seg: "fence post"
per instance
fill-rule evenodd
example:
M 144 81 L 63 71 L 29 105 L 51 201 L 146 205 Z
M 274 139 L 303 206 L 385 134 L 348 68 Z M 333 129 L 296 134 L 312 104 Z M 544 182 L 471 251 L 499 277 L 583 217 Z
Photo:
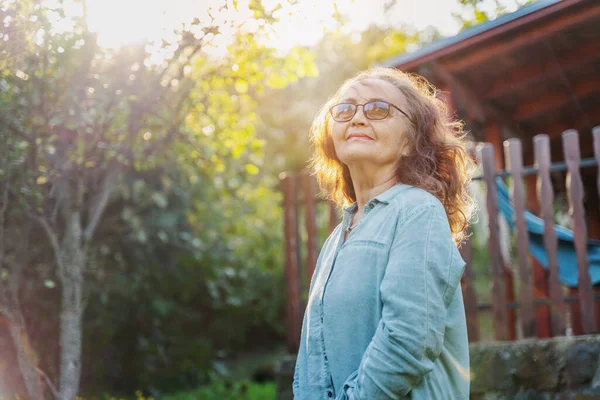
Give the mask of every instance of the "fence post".
M 496 340 L 509 340 L 508 327 L 508 313 L 506 297 L 503 262 L 500 250 L 498 222 L 497 190 L 495 181 L 496 167 L 494 156 L 494 147 L 488 143 L 478 146 L 477 152 L 483 167 L 484 179 L 486 183 L 487 190 L 486 201 L 488 216 L 489 234 L 488 247 L 490 259 L 491 274 L 493 278 L 492 287 L 492 307 L 495 335 Z
M 549 138 L 546 134 L 537 135 L 533 138 L 535 159 L 535 165 L 538 169 L 537 188 L 541 207 L 541 215 L 544 221 L 544 242 L 545 248 L 548 258 L 548 271 L 550 306 L 551 332 L 552 336 L 559 336 L 565 334 L 565 311 L 564 298 L 558 272 L 557 247 L 557 238 L 554 226 L 554 215 L 553 206 L 554 200 L 552 184 L 550 177 L 550 168 L 551 164 L 550 153 L 550 143 Z
M 534 316 L 533 287 L 532 271 L 529 262 L 529 236 L 527 231 L 524 217 L 525 205 L 525 197 L 522 179 L 523 162 L 522 159 L 522 148 L 520 139 L 513 138 L 504 142 L 505 152 L 505 164 L 511 175 L 513 186 L 511 195 L 514 206 L 514 221 L 516 228 L 516 242 L 518 250 L 519 274 L 520 281 L 519 292 L 519 313 L 522 331 L 524 337 L 536 337 L 536 326 Z
M 305 224 L 307 236 L 306 249 L 306 260 L 305 271 L 308 283 L 313 275 L 316 264 L 318 248 L 316 216 L 316 183 L 315 178 L 311 175 L 309 171 L 304 171 L 302 175 L 303 185 L 303 196 L 305 208 Z
M 597 171 L 597 184 L 598 194 L 600 198 L 600 125 L 596 126 L 592 129 L 594 145 L 594 153 L 598 170 Z M 596 300 L 595 304 L 596 306 L 596 323 L 597 331 L 600 331 L 600 300 Z M 600 286 L 595 286 L 595 294 L 600 294 Z
M 580 152 L 578 134 L 576 130 L 570 129 L 562 133 L 564 156 L 568 171 L 567 178 L 569 204 L 573 221 L 574 242 L 577 255 L 578 273 L 578 283 L 579 301 L 582 319 L 582 330 L 583 334 L 588 334 L 595 333 L 596 329 L 596 321 L 594 307 L 594 293 L 589 272 L 589 266 L 587 256 L 587 228 L 585 220 L 585 213 L 583 203 L 583 185 L 580 174 Z
M 472 241 L 470 236 L 468 236 L 459 249 L 462 257 L 466 264 L 465 270 L 461 280 L 461 288 L 464 301 L 467 324 L 468 338 L 470 343 L 479 341 L 479 331 L 477 315 L 477 303 L 475 291 L 473 286 L 474 276 L 472 265 Z
M 285 175 L 280 182 L 284 203 L 284 227 L 285 249 L 285 264 L 284 269 L 287 291 L 286 341 L 287 351 L 291 354 L 297 353 L 299 347 L 301 330 L 302 316 L 301 283 L 298 259 L 299 249 L 297 199 L 297 178 L 293 175 Z

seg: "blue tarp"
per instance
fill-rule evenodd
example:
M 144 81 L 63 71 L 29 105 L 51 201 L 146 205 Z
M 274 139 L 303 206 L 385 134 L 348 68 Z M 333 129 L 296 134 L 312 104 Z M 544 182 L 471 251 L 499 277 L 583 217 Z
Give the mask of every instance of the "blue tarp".
M 577 287 L 578 281 L 578 273 L 577 258 L 574 243 L 573 231 L 558 225 L 554 225 L 558 241 L 557 246 L 558 252 L 557 256 L 559 269 L 559 277 L 563 284 L 572 287 Z M 524 215 L 529 236 L 529 249 L 532 256 L 546 269 L 548 269 L 548 259 L 544 244 L 543 232 L 544 228 L 544 221 L 530 212 L 526 210 Z M 510 200 L 508 188 L 501 178 L 497 178 L 498 204 L 500 212 L 506 220 L 511 230 L 514 230 L 513 209 Z M 600 240 L 589 239 L 587 248 L 590 274 L 593 285 L 594 284 L 600 283 Z

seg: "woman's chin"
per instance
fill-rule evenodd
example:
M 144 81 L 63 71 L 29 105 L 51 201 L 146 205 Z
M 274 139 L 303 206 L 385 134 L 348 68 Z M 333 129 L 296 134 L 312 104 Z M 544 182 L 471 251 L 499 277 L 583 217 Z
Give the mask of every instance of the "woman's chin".
M 341 157 L 339 157 L 342 162 L 347 165 L 349 164 L 356 163 L 373 162 L 377 159 L 376 155 L 371 151 L 354 151 L 345 154 Z

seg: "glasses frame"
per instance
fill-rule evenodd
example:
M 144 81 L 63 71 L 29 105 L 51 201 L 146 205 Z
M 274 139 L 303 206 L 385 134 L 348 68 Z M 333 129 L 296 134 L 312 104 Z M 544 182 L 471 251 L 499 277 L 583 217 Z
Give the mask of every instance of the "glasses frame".
M 386 118 L 390 115 L 390 111 L 391 107 L 395 108 L 397 110 L 401 113 L 410 121 L 414 124 L 414 122 L 410 116 L 405 112 L 401 109 L 395 105 L 386 101 L 380 100 L 374 100 L 363 104 L 347 103 L 348 102 L 340 103 L 336 104 L 329 108 L 329 112 L 332 118 L 336 122 L 348 122 L 352 120 L 358 111 L 359 106 L 363 107 L 363 114 L 367 119 L 372 120 L 382 120 Z M 387 113 L 384 117 L 380 118 L 369 118 L 364 111 L 365 106 L 374 103 L 384 103 L 390 106 Z M 354 112 L 350 118 L 346 120 L 337 120 L 334 115 L 333 110 L 336 107 L 343 104 L 346 105 L 350 105 L 355 107 Z

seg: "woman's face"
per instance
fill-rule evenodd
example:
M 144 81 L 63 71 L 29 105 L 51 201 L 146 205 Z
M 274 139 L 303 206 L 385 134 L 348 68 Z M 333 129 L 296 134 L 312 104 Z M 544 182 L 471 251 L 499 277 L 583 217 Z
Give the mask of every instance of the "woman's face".
M 370 163 L 382 167 L 395 165 L 401 155 L 407 139 L 407 133 L 410 122 L 405 115 L 393 107 L 390 107 L 389 115 L 385 118 L 380 120 L 373 120 L 367 119 L 363 111 L 363 107 L 358 107 L 356 113 L 352 119 L 346 122 L 332 122 L 332 136 L 336 153 L 341 162 L 350 166 L 354 163 Z M 384 101 L 394 105 L 410 115 L 405 99 L 400 90 L 391 83 L 377 78 L 371 78 L 350 84 L 341 94 L 339 103 L 363 104 L 376 100 Z

